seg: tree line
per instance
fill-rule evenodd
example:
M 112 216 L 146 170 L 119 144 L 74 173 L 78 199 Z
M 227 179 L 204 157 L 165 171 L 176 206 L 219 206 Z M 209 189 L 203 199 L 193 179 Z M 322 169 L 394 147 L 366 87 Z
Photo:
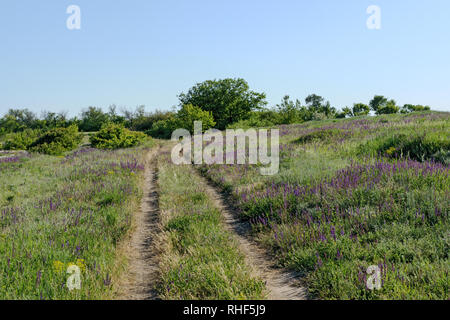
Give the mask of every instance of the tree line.
M 61 127 L 67 128 L 74 125 L 78 126 L 79 130 L 85 132 L 97 132 L 106 124 L 111 123 L 119 125 L 131 130 L 144 132 L 151 136 L 163 138 L 169 138 L 173 129 L 180 128 L 193 129 L 193 121 L 202 120 L 204 130 L 214 127 L 221 130 L 232 127 L 268 126 L 297 123 L 316 120 L 344 118 L 369 115 L 370 111 L 377 115 L 385 114 L 406 113 L 430 110 L 429 106 L 407 104 L 402 107 L 398 106 L 396 101 L 377 94 L 368 104 L 356 103 L 351 107 L 345 107 L 339 110 L 334 107 L 324 97 L 314 94 L 308 95 L 303 102 L 297 99 L 293 100 L 287 95 L 275 107 L 267 107 L 266 93 L 253 91 L 245 80 L 240 78 L 234 79 L 229 78 L 218 80 L 209 80 L 195 85 L 186 92 L 178 95 L 179 103 L 178 110 L 146 112 L 144 106 L 140 106 L 133 110 L 124 109 L 118 110 L 114 104 L 105 112 L 100 108 L 92 106 L 82 111 L 79 117 L 69 118 L 65 112 L 56 113 L 46 111 L 39 117 L 28 109 L 10 109 L 0 120 L 0 135 L 8 133 L 20 132 L 26 129 L 48 130 Z

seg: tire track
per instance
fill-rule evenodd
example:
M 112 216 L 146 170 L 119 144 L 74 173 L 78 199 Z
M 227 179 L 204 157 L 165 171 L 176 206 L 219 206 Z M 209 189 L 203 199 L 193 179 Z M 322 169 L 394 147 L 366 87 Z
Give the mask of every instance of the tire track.
M 236 235 L 240 248 L 244 255 L 247 263 L 261 279 L 266 282 L 266 286 L 268 290 L 268 300 L 307 300 L 307 290 L 301 283 L 301 278 L 300 274 L 287 270 L 276 268 L 273 263 L 273 259 L 268 255 L 266 251 L 260 247 L 253 241 L 248 238 L 251 230 L 250 223 L 241 221 L 238 217 L 238 214 L 227 197 L 217 191 L 210 181 L 206 179 L 206 192 L 214 202 L 217 207 L 223 214 L 226 226 L 230 230 Z
M 158 146 L 152 150 L 148 152 L 145 167 L 145 176 L 143 188 L 143 197 L 141 201 L 141 207 L 134 217 L 133 230 L 129 241 L 124 249 L 128 262 L 128 266 L 127 270 L 119 282 L 118 295 L 118 300 L 155 300 L 159 298 L 155 289 L 159 274 L 157 244 L 157 236 L 160 232 L 158 197 L 156 186 L 156 180 L 155 163 L 154 158 L 158 151 Z

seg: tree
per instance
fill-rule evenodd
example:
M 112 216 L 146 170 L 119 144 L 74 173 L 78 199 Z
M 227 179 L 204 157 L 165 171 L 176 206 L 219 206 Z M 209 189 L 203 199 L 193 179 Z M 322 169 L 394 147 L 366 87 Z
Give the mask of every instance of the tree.
M 28 128 L 34 129 L 39 128 L 40 124 L 38 119 L 35 114 L 31 111 L 27 109 L 9 109 L 5 116 L 0 120 L 0 128 L 2 128 L 4 132 L 17 132 L 22 131 Z
M 310 94 L 312 95 L 307 96 L 305 100 L 308 110 L 311 116 L 310 119 L 304 119 L 307 120 L 323 118 L 328 118 L 333 116 L 336 114 L 336 110 L 333 106 L 332 108 L 329 101 L 324 102 L 324 98 L 315 94 Z
M 343 108 L 342 111 L 336 114 L 336 118 L 341 118 L 352 117 L 353 115 L 352 109 L 351 109 L 347 106 Z
M 107 116 L 108 114 L 109 119 L 112 123 L 119 124 L 124 124 L 125 122 L 125 117 L 123 116 L 118 115 L 117 110 L 117 106 L 114 104 L 113 104 L 109 106 Z
M 294 123 L 303 122 L 302 113 L 302 107 L 301 102 L 297 99 L 295 102 L 290 99 L 289 95 L 285 95 L 281 103 L 275 106 L 280 117 L 281 124 L 290 124 Z
M 388 101 L 388 99 L 383 96 L 379 95 L 375 95 L 373 99 L 370 101 L 369 105 L 371 110 L 378 114 L 377 112 L 379 108 L 385 106 Z
M 186 93 L 182 93 L 178 96 L 180 101 L 181 106 L 190 104 L 198 107 L 205 111 L 211 112 L 219 129 L 225 129 L 230 124 L 247 118 L 252 110 L 258 110 L 267 103 L 265 93 L 260 93 L 250 90 L 247 82 L 243 79 L 228 79 L 219 80 L 209 80 L 197 84 Z
M 50 129 L 60 127 L 66 127 L 70 126 L 74 122 L 67 119 L 67 112 L 62 112 L 56 113 L 48 111 L 43 111 L 41 116 L 42 120 L 42 127 L 44 127 Z
M 404 113 L 416 112 L 425 111 L 429 111 L 430 109 L 430 107 L 428 106 L 418 105 L 406 104 L 402 107 L 401 112 Z
M 314 112 L 319 112 L 320 108 L 321 109 L 324 98 L 315 94 L 311 94 L 305 98 L 305 102 L 309 109 Z
M 396 104 L 395 100 L 389 100 L 383 105 L 379 107 L 376 113 L 377 115 L 384 114 L 393 114 L 398 113 L 400 109 Z
M 103 124 L 104 124 L 110 121 L 108 114 L 106 114 L 99 108 L 90 106 L 88 109 L 83 111 L 81 117 L 80 130 L 86 132 L 92 132 L 100 130 Z
M 353 116 L 364 116 L 369 114 L 370 110 L 369 106 L 365 104 L 361 103 L 358 103 L 354 104 L 352 111 Z

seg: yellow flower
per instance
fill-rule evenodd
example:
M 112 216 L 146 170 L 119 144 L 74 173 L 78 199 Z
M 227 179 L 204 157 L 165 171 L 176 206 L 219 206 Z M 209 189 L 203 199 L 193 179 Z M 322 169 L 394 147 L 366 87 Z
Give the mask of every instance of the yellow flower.
M 86 265 L 84 259 L 77 259 L 76 264 L 80 269 L 83 273 L 86 269 Z
M 112 175 L 113 173 L 114 175 L 114 171 L 109 171 L 108 174 Z
M 62 272 L 64 270 L 65 264 L 62 262 L 57 260 L 53 262 L 53 266 L 56 272 Z
M 392 147 L 391 147 L 386 151 L 388 155 L 392 155 L 396 150 L 396 148 Z

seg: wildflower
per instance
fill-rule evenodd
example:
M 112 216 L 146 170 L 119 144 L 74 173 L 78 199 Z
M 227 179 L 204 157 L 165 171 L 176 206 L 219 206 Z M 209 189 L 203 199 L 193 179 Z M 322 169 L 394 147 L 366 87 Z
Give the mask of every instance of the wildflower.
M 42 273 L 40 269 L 37 274 L 36 285 L 37 288 L 40 284 Z
M 58 273 L 64 270 L 65 264 L 62 262 L 57 260 L 53 262 L 53 266 L 56 272 L 58 272 Z
M 80 269 L 83 273 L 86 269 L 86 267 L 85 260 L 83 259 L 77 259 L 76 264 Z
M 110 274 L 107 274 L 105 279 L 103 281 L 105 286 L 107 286 L 111 285 L 111 279 L 109 275 Z

